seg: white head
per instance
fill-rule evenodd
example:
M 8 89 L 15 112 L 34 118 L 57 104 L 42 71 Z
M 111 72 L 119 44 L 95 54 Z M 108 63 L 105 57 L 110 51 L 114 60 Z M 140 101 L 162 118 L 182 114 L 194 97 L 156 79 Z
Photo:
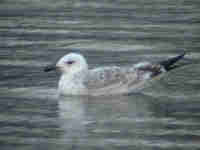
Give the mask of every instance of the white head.
M 85 59 L 82 55 L 75 53 L 70 53 L 64 56 L 57 62 L 56 67 L 60 71 L 64 74 L 71 73 L 71 74 L 87 70 L 88 68 L 88 67 L 87 63 Z
M 70 53 L 64 56 L 57 62 L 55 67 L 52 67 L 50 66 L 45 69 L 46 73 L 48 71 L 54 70 L 52 69 L 57 69 L 63 74 L 72 74 L 77 73 L 79 72 L 88 70 L 88 65 L 85 59 L 81 54 L 75 53 Z

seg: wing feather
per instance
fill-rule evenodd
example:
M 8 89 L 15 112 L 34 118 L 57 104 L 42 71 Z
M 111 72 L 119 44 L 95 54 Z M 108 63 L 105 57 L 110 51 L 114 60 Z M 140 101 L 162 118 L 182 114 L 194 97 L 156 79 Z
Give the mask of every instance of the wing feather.
M 106 67 L 90 70 L 87 78 L 84 83 L 90 92 L 94 93 L 98 93 L 98 95 L 106 93 L 110 93 L 114 94 L 128 92 L 129 89 L 133 89 L 138 87 L 143 83 L 145 83 L 143 81 L 152 77 L 159 74 L 161 71 L 159 66 L 150 64 L 149 63 L 146 63 L 142 64 L 137 64 L 131 67 L 116 67 L 118 66 L 112 67 Z

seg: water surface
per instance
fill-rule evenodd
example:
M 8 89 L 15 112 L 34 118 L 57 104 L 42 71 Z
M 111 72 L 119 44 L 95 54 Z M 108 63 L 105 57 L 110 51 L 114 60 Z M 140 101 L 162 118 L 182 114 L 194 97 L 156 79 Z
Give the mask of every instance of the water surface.
M 134 0 L 98 1 L 91 0 L 68 1 L 61 0 L 57 2 L 50 0 L 42 1 L 30 0 L 2 0 L 0 4 L 0 66 L 1 70 L 0 79 L 0 146 L 2 150 L 8 150 L 13 149 L 17 150 L 28 149 L 32 150 L 55 149 L 61 150 L 68 149 L 132 149 L 199 149 L 200 129 L 200 121 L 199 117 L 200 99 L 199 91 L 200 87 L 199 66 L 200 59 L 199 46 L 199 29 L 200 23 L 199 2 L 194 0 L 186 1 L 174 1 L 162 0 L 138 1 Z M 126 96 L 100 97 L 57 97 L 56 92 L 58 74 L 54 72 L 48 74 L 43 72 L 44 66 L 55 62 L 63 55 L 69 52 L 78 52 L 83 54 L 88 60 L 90 68 L 109 65 L 128 65 L 145 60 L 156 62 L 181 53 L 183 50 L 188 52 L 188 56 L 179 64 L 184 66 L 150 81 L 143 91 Z

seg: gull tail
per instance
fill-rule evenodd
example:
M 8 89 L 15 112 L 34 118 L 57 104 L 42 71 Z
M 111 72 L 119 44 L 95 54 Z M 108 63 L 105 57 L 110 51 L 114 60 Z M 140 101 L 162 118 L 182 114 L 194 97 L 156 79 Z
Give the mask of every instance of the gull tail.
M 186 53 L 185 51 L 184 53 L 175 57 L 170 58 L 167 60 L 161 61 L 159 64 L 164 67 L 166 71 L 172 70 L 173 69 L 177 67 L 178 66 L 174 66 L 175 63 L 181 59 L 184 58 L 184 57 Z

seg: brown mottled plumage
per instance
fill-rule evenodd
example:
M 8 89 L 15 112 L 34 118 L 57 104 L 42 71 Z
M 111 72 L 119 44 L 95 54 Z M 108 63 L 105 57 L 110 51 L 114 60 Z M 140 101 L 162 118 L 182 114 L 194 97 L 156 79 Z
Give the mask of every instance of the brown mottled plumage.
M 74 53 L 70 53 L 62 57 L 58 62 L 55 67 L 47 67 L 44 71 L 49 71 L 56 68 L 62 73 L 61 77 L 59 81 L 58 88 L 59 94 L 64 95 L 110 95 L 121 94 L 128 93 L 141 88 L 144 84 L 146 80 L 150 79 L 157 76 L 162 73 L 170 70 L 172 65 L 177 61 L 182 58 L 185 54 L 180 55 L 161 62 L 156 64 L 145 62 L 140 63 L 133 65 L 130 67 L 119 67 L 115 66 L 109 67 L 102 67 L 94 69 L 89 70 L 88 65 L 85 59 L 82 55 Z

